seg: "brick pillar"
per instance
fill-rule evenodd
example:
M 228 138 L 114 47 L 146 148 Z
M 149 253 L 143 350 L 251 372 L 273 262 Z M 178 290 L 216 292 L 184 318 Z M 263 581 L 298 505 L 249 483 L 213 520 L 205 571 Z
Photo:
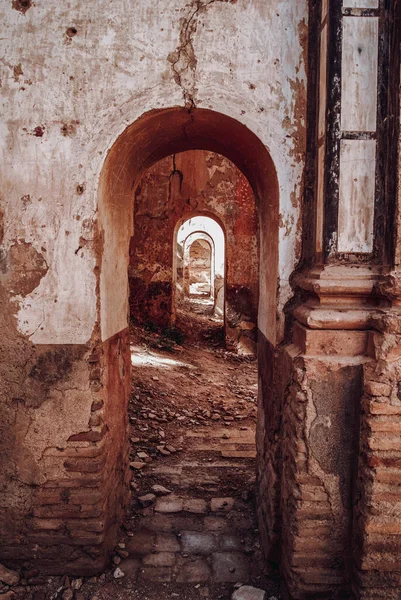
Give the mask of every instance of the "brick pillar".
M 346 594 L 350 588 L 350 572 L 351 541 L 349 536 L 352 514 L 352 494 L 355 460 L 357 453 L 359 403 L 362 375 L 362 366 L 367 359 L 364 354 L 354 354 L 364 338 L 366 348 L 367 332 L 325 330 L 316 332 L 296 324 L 296 344 L 288 347 L 287 351 L 293 358 L 292 380 L 287 389 L 283 408 L 281 502 L 282 526 L 282 569 L 292 598 L 321 597 L 333 598 L 337 594 Z
M 312 268 L 296 276 L 295 283 L 302 291 L 304 302 L 293 310 L 292 342 L 282 350 L 280 362 L 284 365 L 286 387 L 281 393 L 281 401 L 275 400 L 281 412 L 281 423 L 276 435 L 276 472 L 279 488 L 275 497 L 278 502 L 276 525 L 280 542 L 281 567 L 290 597 L 294 599 L 348 597 L 352 586 L 352 540 L 353 514 L 359 445 L 359 422 L 364 368 L 373 361 L 370 343 L 370 320 L 375 312 L 375 302 L 372 298 L 377 276 L 370 268 L 327 267 Z
M 382 331 L 372 333 L 371 344 L 376 360 L 364 367 L 364 391 L 361 408 L 360 448 L 358 478 L 354 520 L 354 552 L 355 564 L 354 589 L 357 597 L 366 600 L 373 600 L 377 598 L 400 599 L 401 579 L 401 438 L 401 325 L 400 312 L 390 311 L 374 319 L 373 325 Z

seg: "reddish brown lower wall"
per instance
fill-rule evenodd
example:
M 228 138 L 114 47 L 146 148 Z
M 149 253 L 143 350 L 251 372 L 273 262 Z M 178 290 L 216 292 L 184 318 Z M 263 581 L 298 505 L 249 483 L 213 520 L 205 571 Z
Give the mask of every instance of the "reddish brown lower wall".
M 352 520 L 358 452 L 360 402 L 363 366 L 369 360 L 364 356 L 306 355 L 295 345 L 274 349 L 259 331 L 259 413 L 257 438 L 258 448 L 258 506 L 259 526 L 267 559 L 279 563 L 287 592 L 292 599 L 339 598 L 351 597 L 352 549 Z M 308 348 L 319 349 L 319 343 L 315 343 L 313 331 L 309 330 Z M 326 331 L 326 345 L 332 337 L 336 340 L 336 332 Z M 353 332 L 347 332 L 348 337 L 353 337 Z M 319 342 L 321 332 L 316 333 Z
M 122 522 L 123 514 L 128 505 L 130 498 L 130 483 L 131 477 L 129 467 L 128 420 L 128 403 L 131 386 L 131 361 L 129 328 L 127 328 L 104 343 L 104 352 L 106 368 L 106 395 L 104 417 L 104 421 L 108 429 L 107 450 L 104 472 L 104 481 L 106 508 L 106 536 L 104 541 L 106 549 L 110 552 L 115 542 L 117 529 Z
M 3 420 L 4 434 L 1 442 L 10 444 L 12 459 L 1 469 L 2 487 L 2 500 L 0 526 L 0 560 L 6 564 L 37 563 L 42 571 L 62 571 L 66 565 L 74 565 L 83 571 L 99 559 L 98 544 L 99 530 L 94 528 L 93 521 L 99 517 L 100 500 L 98 491 L 102 474 L 102 440 L 105 434 L 101 426 L 94 427 L 70 436 L 62 448 L 43 443 L 47 436 L 52 439 L 51 413 L 61 412 L 81 398 L 83 414 L 95 415 L 90 411 L 91 395 L 95 398 L 98 388 L 97 373 L 92 369 L 90 349 L 86 346 L 32 346 L 25 357 L 18 382 L 18 396 L 13 396 L 10 387 L 4 397 L 7 407 L 15 411 L 14 421 Z M 35 443 L 32 438 L 38 439 L 43 448 L 39 457 L 35 453 Z M 7 461 L 8 452 L 1 454 L 3 460 Z M 8 359 L 10 364 L 15 357 L 11 352 Z M 83 417 L 77 413 L 77 422 Z M 85 379 L 87 384 L 80 389 Z
M 281 503 L 282 525 L 282 569 L 289 590 L 293 599 L 346 597 L 350 592 L 350 577 L 352 565 L 351 548 L 352 502 L 354 479 L 356 475 L 356 458 L 358 454 L 358 421 L 362 368 L 358 361 L 330 358 L 294 356 L 292 381 L 287 391 L 283 416 L 283 466 Z
M 379 598 L 395 600 L 400 598 L 401 592 L 401 439 L 401 362 L 396 356 L 395 359 L 376 361 L 364 367 L 364 393 L 361 409 L 361 422 L 359 472 L 357 487 L 357 501 L 355 505 L 354 548 L 355 567 L 354 578 L 354 589 L 359 598 L 366 600 L 375 600 Z M 385 343 L 389 349 L 394 343 L 394 335 L 389 344 Z M 376 339 L 376 347 L 384 342 Z
M 44 394 L 43 381 L 48 383 L 47 401 L 54 411 L 63 410 L 61 406 L 57 407 L 57 396 L 52 400 L 52 384 L 62 388 L 62 380 L 71 369 L 77 376 L 77 380 L 72 382 L 80 392 L 75 390 L 76 398 L 89 407 L 89 419 L 84 428 L 69 436 L 64 448 L 46 447 L 39 462 L 35 463 L 20 439 L 19 453 L 26 453 L 19 459 L 15 476 L 19 483 L 19 494 L 14 496 L 16 485 L 7 485 L 3 496 L 9 503 L 0 526 L 0 561 L 9 566 L 38 567 L 42 573 L 85 575 L 97 573 L 104 567 L 114 543 L 114 539 L 127 499 L 128 482 L 127 457 L 127 404 L 130 382 L 130 358 L 128 329 L 91 350 L 86 347 L 42 347 L 30 371 L 31 377 L 41 379 Z M 17 501 L 19 510 L 18 519 L 12 520 Z M 24 423 L 23 408 L 21 404 L 19 421 Z M 38 409 L 45 400 L 38 398 Z M 29 428 L 25 444 L 29 447 Z M 68 402 L 68 398 L 61 397 L 60 402 Z
M 258 398 L 257 445 L 257 477 L 258 519 L 264 551 L 268 560 L 278 564 L 280 557 L 281 524 L 280 509 L 282 457 L 281 435 L 284 392 L 290 377 L 291 369 L 291 361 L 286 353 L 274 347 L 259 330 L 258 332 L 258 361 L 259 375 Z
M 401 366 L 397 346 L 393 356 L 374 359 L 358 356 L 308 356 L 294 345 L 275 349 L 259 331 L 259 412 L 257 430 L 258 515 L 263 545 L 268 559 L 280 563 L 286 585 L 292 599 L 349 597 L 352 583 L 355 597 L 365 600 L 380 598 L 398 600 L 401 583 L 401 445 L 399 433 L 401 426 Z M 32 353 L 27 373 L 35 390 L 44 396 L 31 396 L 29 408 L 15 396 L 14 430 L 4 429 L 9 441 L 15 435 L 14 483 L 9 468 L 5 478 L 0 535 L 0 561 L 9 566 L 39 567 L 42 573 L 90 575 L 103 569 L 113 548 L 116 534 L 129 498 L 129 480 L 127 434 L 127 406 L 131 377 L 129 333 L 126 329 L 105 342 L 94 346 L 40 347 Z M 72 381 L 77 409 L 84 405 L 87 421 L 69 437 L 63 447 L 47 446 L 36 464 L 28 451 L 31 433 L 24 439 L 19 436 L 27 413 L 31 420 L 45 403 L 54 414 L 70 401 Z M 374 348 L 390 348 L 395 339 L 380 341 L 375 333 Z M 309 349 L 321 348 L 319 331 L 317 345 L 310 340 Z M 78 422 L 82 415 L 77 412 L 72 415 L 72 423 Z

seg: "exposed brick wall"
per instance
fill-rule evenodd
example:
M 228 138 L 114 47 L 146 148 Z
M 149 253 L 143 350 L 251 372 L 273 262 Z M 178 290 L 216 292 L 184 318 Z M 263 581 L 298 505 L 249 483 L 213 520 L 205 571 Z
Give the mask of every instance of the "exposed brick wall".
M 127 437 L 124 432 L 127 425 L 127 407 L 120 405 L 128 396 L 130 366 L 129 335 L 127 329 L 103 344 L 98 345 L 83 358 L 87 362 L 89 390 L 81 392 L 92 395 L 92 404 L 87 429 L 70 436 L 65 448 L 48 447 L 43 454 L 43 484 L 34 486 L 32 505 L 23 531 L 16 532 L 15 542 L 9 539 L 2 545 L 1 559 L 18 566 L 22 561 L 29 565 L 39 564 L 41 572 L 90 575 L 98 572 L 104 567 L 125 507 L 128 500 L 129 478 Z
M 292 381 L 287 391 L 283 416 L 283 462 L 281 507 L 282 521 L 282 568 L 286 578 L 286 582 L 293 598 L 315 597 L 315 594 L 332 594 L 336 590 L 346 588 L 347 575 L 344 563 L 344 550 L 342 536 L 338 529 L 342 524 L 332 507 L 327 478 L 321 476 L 311 463 L 311 446 L 308 431 L 308 420 L 310 420 L 311 403 L 319 399 L 313 399 L 308 382 L 308 366 L 302 357 L 294 361 Z
M 280 558 L 281 524 L 280 507 L 282 464 L 282 445 L 281 436 L 284 393 L 291 375 L 291 359 L 287 353 L 273 347 L 259 330 L 258 335 L 258 361 L 259 375 L 258 398 L 258 415 L 256 441 L 258 450 L 257 459 L 257 504 L 259 529 L 267 559 L 278 565 Z
M 360 452 L 354 525 L 354 553 L 355 563 L 354 586 L 359 598 L 366 600 L 381 598 L 396 599 L 400 598 L 401 575 L 401 444 L 400 432 L 401 426 L 401 395 L 400 391 L 401 371 L 401 362 L 398 356 L 399 335 L 384 336 L 374 334 L 375 344 L 394 351 L 392 359 L 380 359 L 364 367 L 364 393 L 361 405 L 361 415 Z
M 280 564 L 290 596 L 295 599 L 348 597 L 351 593 L 352 539 L 351 534 L 359 436 L 359 406 L 361 393 L 363 364 L 369 364 L 369 358 L 354 356 L 329 357 L 318 355 L 304 355 L 295 344 L 275 350 L 259 340 L 260 387 L 258 434 L 258 515 L 263 544 L 269 559 Z M 326 331 L 326 344 L 338 333 Z M 307 333 L 313 338 L 313 330 Z M 318 340 L 321 332 L 317 331 Z

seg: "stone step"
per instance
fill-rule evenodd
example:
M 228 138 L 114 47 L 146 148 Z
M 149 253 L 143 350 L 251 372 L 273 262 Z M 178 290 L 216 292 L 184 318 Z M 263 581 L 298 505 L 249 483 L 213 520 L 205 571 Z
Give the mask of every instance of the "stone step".
M 249 472 L 249 463 L 239 462 L 235 461 L 216 461 L 204 462 L 192 461 L 190 462 L 181 463 L 181 465 L 184 469 L 189 468 L 194 469 L 194 468 L 207 470 L 212 469 L 242 469 Z M 248 458 L 247 456 L 243 458 Z
M 254 448 L 256 452 L 256 447 L 254 442 L 235 442 L 223 444 L 219 442 L 211 443 L 203 443 L 195 444 L 191 447 L 191 451 L 196 452 L 217 452 L 226 451 L 245 450 L 249 450 L 252 448 Z
M 249 582 L 250 570 L 248 557 L 244 553 L 238 552 L 215 552 L 208 556 L 184 556 L 178 553 L 161 552 L 145 556 L 142 560 L 142 564 L 138 561 L 137 573 L 140 582 L 144 581 L 149 583 L 154 582 L 196 584 L 209 582 L 222 583 Z M 122 571 L 125 567 L 124 561 L 121 563 Z
M 146 472 L 156 475 L 173 476 L 182 475 L 186 470 L 191 469 L 189 470 L 197 469 L 197 471 L 194 475 L 202 473 L 203 471 L 208 472 L 215 469 L 225 469 L 223 470 L 232 469 L 249 471 L 249 462 L 245 463 L 241 461 L 230 461 L 212 461 L 208 462 L 200 461 L 193 461 L 182 463 L 178 466 L 172 466 L 174 467 L 167 466 L 153 467 L 149 470 L 144 472 L 146 475 Z M 222 476 L 225 476 L 223 472 Z
M 219 455 L 224 458 L 234 458 L 241 459 L 239 458 L 248 459 L 255 458 L 257 454 L 255 445 L 250 444 L 233 444 L 227 445 L 223 448 L 216 446 L 205 444 L 201 444 L 194 448 L 193 451 L 201 453 L 204 452 L 211 453 L 215 453 Z
M 188 437 L 203 438 L 201 437 L 210 438 L 223 438 L 224 435 L 228 435 L 231 437 L 228 439 L 235 438 L 242 438 L 251 437 L 255 438 L 255 430 L 252 428 L 248 428 L 244 430 L 236 429 L 231 429 L 228 427 L 223 428 L 214 428 L 216 429 L 199 428 L 195 431 L 190 430 L 186 431 L 185 436 Z
M 182 487 L 183 489 L 199 487 L 200 486 L 208 486 L 221 487 L 223 486 L 224 478 L 219 476 L 213 476 L 212 474 L 202 473 L 190 473 L 182 474 L 182 473 L 174 475 L 169 474 L 168 476 L 161 474 L 158 475 L 159 479 L 164 481 L 166 486 Z
M 206 515 L 191 513 L 156 513 L 142 517 L 140 522 L 141 528 L 151 533 L 173 533 L 177 534 L 183 531 L 203 531 L 237 533 L 243 536 L 256 526 L 256 521 L 248 515 L 241 514 L 235 510 L 228 513 L 215 513 Z M 135 539 L 135 535 L 132 539 Z
M 148 475 L 161 477 L 166 481 L 182 483 L 183 485 L 192 482 L 200 484 L 205 483 L 222 484 L 230 472 L 241 473 L 242 476 L 253 475 L 254 468 L 250 469 L 250 465 L 239 461 L 238 462 L 230 461 L 228 458 L 221 461 L 212 463 L 203 463 L 197 462 L 186 464 L 181 467 L 156 467 L 143 471 L 144 478 Z M 236 457 L 243 462 L 244 458 L 254 461 L 254 453 L 249 456 L 245 452 L 241 452 L 247 456 Z
M 249 451 L 240 450 L 229 450 L 221 451 L 221 456 L 225 458 L 256 458 L 256 449 L 252 450 L 247 450 Z
M 232 436 L 228 437 L 210 436 L 201 436 L 194 438 L 190 438 L 190 450 L 194 449 L 200 445 L 205 444 L 221 445 L 240 444 L 249 444 L 256 445 L 255 436 L 253 435 L 249 435 L 247 436 Z

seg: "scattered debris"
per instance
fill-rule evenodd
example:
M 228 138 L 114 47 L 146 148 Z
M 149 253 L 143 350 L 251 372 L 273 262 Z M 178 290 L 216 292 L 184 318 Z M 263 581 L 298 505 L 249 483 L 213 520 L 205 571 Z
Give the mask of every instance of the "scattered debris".
M 144 507 L 150 506 L 150 505 L 154 504 L 154 503 L 156 499 L 156 495 L 150 493 L 139 497 L 138 498 L 139 503 Z
M 132 391 L 128 408 L 132 502 L 111 557 L 111 567 L 98 576 L 90 577 L 44 579 L 42 585 L 30 585 L 31 595 L 24 595 L 28 587 L 0 585 L 0 600 L 100 600 L 107 597 L 120 598 L 122 590 L 125 600 L 136 600 L 139 596 L 151 600 L 228 598 L 236 587 L 238 595 L 255 589 L 259 595 L 233 596 L 236 600 L 259 600 L 274 594 L 279 598 L 277 581 L 270 580 L 263 573 L 265 566 L 256 522 L 254 461 L 256 402 L 256 363 L 237 359 L 221 349 L 187 342 L 179 351 L 155 349 L 147 343 L 143 332 L 142 342 L 133 337 L 132 353 L 138 355 L 140 366 L 133 369 Z M 34 570 L 22 573 L 22 582 L 30 582 L 40 574 Z M 265 597 L 260 587 L 268 590 L 269 594 Z M 22 596 L 15 593 L 20 587 L 23 591 Z M 42 595 L 45 588 L 54 590 Z
M 159 484 L 156 484 L 152 486 L 152 490 L 156 496 L 163 496 L 168 495 L 172 493 L 172 491 Z
M 260 589 L 250 586 L 242 586 L 235 591 L 232 596 L 232 600 L 266 600 L 266 592 Z

